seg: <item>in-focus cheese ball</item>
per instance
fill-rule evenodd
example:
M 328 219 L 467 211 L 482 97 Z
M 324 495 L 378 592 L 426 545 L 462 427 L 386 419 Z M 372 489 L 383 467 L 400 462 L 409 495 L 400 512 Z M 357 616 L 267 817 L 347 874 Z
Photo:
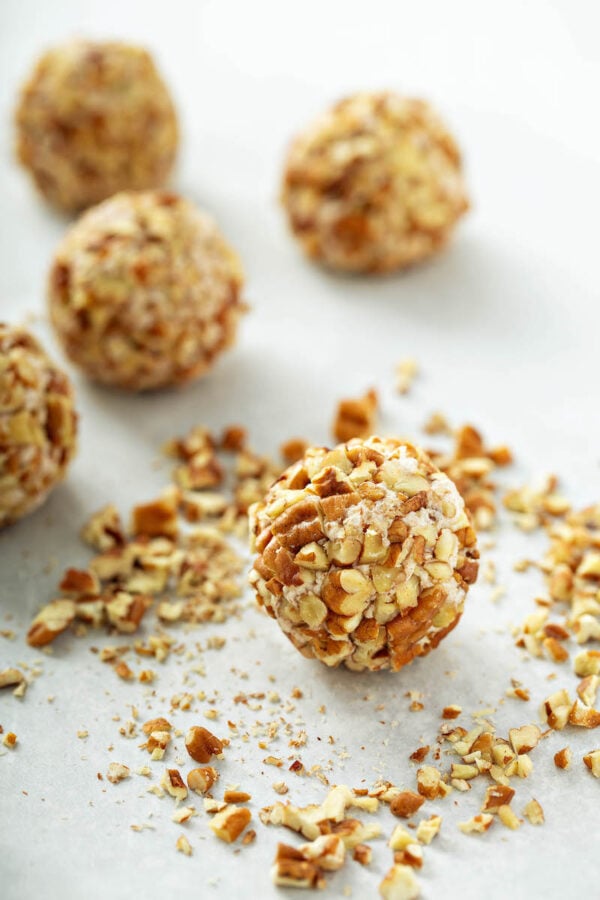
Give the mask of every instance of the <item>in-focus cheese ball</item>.
M 49 300 L 51 319 L 68 357 L 96 381 L 133 390 L 146 390 L 188 382 L 206 371 L 219 353 L 234 342 L 239 315 L 245 308 L 240 298 L 243 276 L 238 258 L 224 240 L 213 221 L 180 196 L 161 192 L 124 192 L 87 211 L 68 232 L 56 254 L 49 277 Z
M 18 159 L 29 171 L 42 194 L 54 205 L 68 211 L 79 210 L 96 203 L 121 190 L 158 188 L 164 185 L 172 169 L 178 145 L 178 125 L 173 103 L 149 53 L 140 47 L 114 42 L 96 42 L 76 40 L 49 50 L 40 58 L 22 90 L 16 114 Z
M 398 440 L 372 437 L 339 445 L 334 449 L 312 448 L 274 483 L 263 501 L 251 507 L 251 545 L 257 555 L 250 578 L 260 602 L 305 657 L 315 657 L 330 667 L 342 664 L 353 670 L 400 669 L 415 657 L 427 654 L 454 628 L 460 619 L 468 586 L 476 580 L 478 568 L 476 538 L 462 499 L 453 482 L 435 467 L 423 450 Z
M 295 139 L 288 155 L 283 180 L 282 199 L 292 229 L 308 256 L 332 268 L 350 272 L 381 273 L 406 267 L 435 253 L 446 243 L 457 220 L 468 208 L 459 150 L 454 139 L 429 105 L 422 101 L 387 92 L 356 94 L 338 103 Z
M 0 323 L 0 528 L 20 518 L 43 503 L 51 489 L 64 477 L 67 468 L 76 451 L 77 415 L 74 408 L 74 392 L 67 375 L 53 364 L 34 337 L 25 330 Z

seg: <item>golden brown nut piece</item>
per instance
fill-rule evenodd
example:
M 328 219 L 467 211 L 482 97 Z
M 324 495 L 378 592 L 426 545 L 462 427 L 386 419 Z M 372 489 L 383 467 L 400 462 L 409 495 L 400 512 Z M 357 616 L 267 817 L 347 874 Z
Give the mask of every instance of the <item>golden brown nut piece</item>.
M 77 416 L 74 407 L 74 392 L 67 375 L 52 363 L 34 337 L 25 330 L 0 323 L 0 527 L 15 521 L 42 504 L 49 492 L 63 478 L 76 449 Z
M 208 370 L 219 353 L 234 342 L 238 319 L 244 308 L 240 298 L 243 276 L 239 261 L 212 221 L 183 198 L 166 192 L 121 192 L 88 211 L 69 230 L 55 256 L 49 279 L 49 299 L 52 322 L 68 356 L 96 381 L 134 390 L 152 389 L 190 381 Z
M 76 40 L 49 50 L 40 58 L 22 90 L 16 114 L 18 159 L 30 172 L 39 190 L 53 205 L 66 210 L 78 210 L 99 202 L 120 190 L 158 188 L 165 184 L 174 163 L 178 141 L 177 117 L 170 96 L 148 52 L 142 48 L 114 42 L 96 42 Z
M 359 93 L 336 104 L 293 141 L 285 166 L 282 199 L 291 227 L 307 255 L 333 268 L 353 272 L 385 272 L 411 265 L 438 251 L 447 241 L 456 221 L 468 208 L 459 150 L 452 136 L 429 105 L 423 101 L 385 93 Z
M 476 538 L 462 499 L 452 481 L 436 468 L 424 452 L 410 444 L 392 439 L 354 439 L 333 449 L 311 448 L 275 482 L 263 500 L 250 508 L 252 550 L 257 554 L 250 577 L 259 601 L 305 657 L 316 657 L 329 666 L 345 665 L 352 670 L 400 669 L 415 657 L 429 653 L 459 621 L 468 587 L 476 579 L 478 555 Z

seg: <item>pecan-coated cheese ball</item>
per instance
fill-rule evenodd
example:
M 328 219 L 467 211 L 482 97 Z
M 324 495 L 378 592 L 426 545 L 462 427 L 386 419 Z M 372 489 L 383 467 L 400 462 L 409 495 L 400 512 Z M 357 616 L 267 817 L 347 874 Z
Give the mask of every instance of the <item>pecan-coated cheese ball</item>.
M 339 445 L 334 449 L 312 448 L 274 483 L 263 501 L 251 508 L 252 549 L 257 553 L 251 577 L 259 601 L 305 657 L 316 657 L 329 666 L 345 665 L 352 670 L 400 669 L 415 657 L 429 653 L 459 622 L 469 585 L 476 580 L 478 568 L 476 538 L 462 499 L 453 482 L 435 467 L 423 451 L 399 440 L 372 437 Z
M 457 220 L 468 208 L 459 150 L 451 134 L 426 102 L 386 92 L 356 94 L 338 103 L 295 139 L 288 154 L 283 181 L 282 200 L 292 229 L 307 255 L 332 268 L 352 272 L 385 272 L 411 265 L 438 251 L 446 242 Z
M 39 190 L 53 205 L 66 210 L 77 210 L 98 202 L 121 190 L 157 188 L 164 185 L 173 166 L 178 144 L 178 125 L 173 103 L 149 53 L 142 48 L 116 42 L 96 42 L 75 40 L 49 50 L 39 60 L 22 90 L 16 114 L 18 159 L 30 172 Z
M 180 196 L 159 192 L 124 192 L 87 211 L 69 230 L 57 252 L 49 276 L 49 302 L 52 322 L 69 358 L 96 381 L 133 390 L 143 390 L 184 383 L 201 375 L 211 366 L 216 356 L 234 342 L 239 315 L 245 308 L 240 298 L 243 276 L 239 260 L 223 238 L 213 221 Z
M 35 338 L 25 330 L 0 323 L 0 528 L 20 518 L 41 504 L 55 484 L 61 481 L 76 450 L 77 416 L 74 407 L 74 393 L 68 377 L 52 363 Z

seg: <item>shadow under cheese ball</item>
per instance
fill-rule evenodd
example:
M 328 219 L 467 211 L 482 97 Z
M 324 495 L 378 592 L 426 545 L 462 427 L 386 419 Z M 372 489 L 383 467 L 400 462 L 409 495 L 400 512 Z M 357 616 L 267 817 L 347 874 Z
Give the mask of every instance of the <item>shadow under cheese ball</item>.
M 370 437 L 365 440 L 354 439 L 331 450 L 312 447 L 275 482 L 262 501 L 250 508 L 251 546 L 257 555 L 250 578 L 260 602 L 304 656 L 317 658 L 330 667 L 343 664 L 353 670 L 398 669 L 432 650 L 459 622 L 469 585 L 476 580 L 478 570 L 476 536 L 456 485 L 436 467 L 422 450 L 399 440 Z
M 389 92 L 373 93 L 364 92 L 340 101 L 294 139 L 288 155 L 283 176 L 282 199 L 291 228 L 307 255 L 331 268 L 350 272 L 381 273 L 403 268 L 427 258 L 441 249 L 448 240 L 456 222 L 469 206 L 462 174 L 460 153 L 455 140 L 429 104 Z
M 137 391 L 182 384 L 200 376 L 211 367 L 216 357 L 235 340 L 238 320 L 245 307 L 239 295 L 244 281 L 240 262 L 211 219 L 182 197 L 162 192 L 123 192 L 84 213 L 67 233 L 54 258 L 49 278 L 49 304 L 52 323 L 67 355 L 95 381 Z
M 142 48 L 121 43 L 74 40 L 49 50 L 40 58 L 21 92 L 16 114 L 18 159 L 29 171 L 42 194 L 55 206 L 68 211 L 76 211 L 98 202 L 121 190 L 157 188 L 165 184 L 173 166 L 178 144 L 177 117 L 170 95 L 148 52 Z
M 0 323 L 0 528 L 22 517 L 43 503 L 51 489 L 64 477 L 68 466 L 76 451 L 77 416 L 74 406 L 74 391 L 67 375 L 53 364 L 35 338 L 25 330 Z

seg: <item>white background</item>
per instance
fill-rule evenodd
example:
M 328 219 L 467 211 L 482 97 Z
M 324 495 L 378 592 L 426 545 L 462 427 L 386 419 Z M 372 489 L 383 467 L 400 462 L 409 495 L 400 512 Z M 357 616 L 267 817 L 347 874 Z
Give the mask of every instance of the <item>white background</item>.
M 183 140 L 174 186 L 212 212 L 244 260 L 252 312 L 243 323 L 238 344 L 204 380 L 182 392 L 132 398 L 92 387 L 74 372 L 82 416 L 80 453 L 67 481 L 40 512 L 0 535 L 0 625 L 12 613 L 18 641 L 0 641 L 0 667 L 40 657 L 24 647 L 22 626 L 51 595 L 61 568 L 88 558 L 76 539 L 81 520 L 105 501 L 128 505 L 153 496 L 168 475 L 153 465 L 161 442 L 199 422 L 218 427 L 232 421 L 247 424 L 256 450 L 271 452 L 292 433 L 326 443 L 335 400 L 377 386 L 382 396 L 382 430 L 419 438 L 419 426 L 433 409 L 442 409 L 453 422 L 475 421 L 492 443 L 509 442 L 519 464 L 503 476 L 507 484 L 557 471 L 576 505 L 600 500 L 598 221 L 600 197 L 598 12 L 593 2 L 301 2 L 51 2 L 3 0 L 0 6 L 0 318 L 14 322 L 45 313 L 44 282 L 51 256 L 67 222 L 45 208 L 13 161 L 11 117 L 18 86 L 42 47 L 75 34 L 130 39 L 152 48 L 181 112 Z M 257 824 L 258 840 L 238 855 L 211 836 L 203 813 L 187 829 L 195 854 L 187 860 L 173 850 L 180 828 L 171 822 L 172 802 L 145 794 L 141 777 L 115 787 L 95 778 L 114 759 L 137 767 L 146 761 L 136 742 L 122 739 L 112 715 L 127 717 L 129 703 L 154 716 L 168 711 L 168 698 L 183 687 L 184 660 L 161 669 L 154 699 L 141 686 L 124 685 L 88 651 L 108 638 L 97 634 L 89 641 L 64 638 L 21 704 L 9 694 L 0 697 L 0 724 L 18 733 L 21 746 L 0 758 L 0 893 L 2 897 L 122 898 L 177 891 L 180 896 L 276 896 L 267 876 L 276 842 L 294 837 Z M 508 629 L 533 609 L 532 599 L 542 588 L 535 576 L 516 576 L 511 562 L 543 548 L 543 541 L 504 527 L 492 552 L 509 594 L 495 605 L 484 583 L 473 589 L 462 625 L 434 655 L 393 677 L 330 672 L 295 655 L 273 624 L 249 607 L 243 617 L 184 638 L 190 646 L 212 634 L 228 635 L 226 649 L 205 655 L 206 675 L 194 688 L 219 693 L 223 734 L 226 718 L 271 718 L 232 704 L 236 692 L 269 689 L 271 673 L 283 698 L 298 684 L 306 694 L 289 718 L 304 717 L 310 741 L 300 754 L 307 765 L 332 761 L 331 780 L 355 785 L 381 775 L 411 788 L 415 781 L 406 755 L 435 736 L 441 706 L 457 701 L 469 712 L 492 704 L 499 730 L 537 720 L 537 704 L 550 690 L 546 677 L 556 668 L 545 662 L 523 662 Z M 276 201 L 282 158 L 290 136 L 331 101 L 359 88 L 392 88 L 429 98 L 440 109 L 464 149 L 473 207 L 444 256 L 413 271 L 381 280 L 335 277 L 305 263 L 287 231 Z M 534 795 L 546 809 L 547 826 L 510 832 L 498 824 L 483 839 L 462 836 L 455 825 L 477 812 L 483 785 L 431 807 L 445 816 L 441 837 L 426 851 L 421 881 L 426 897 L 592 897 L 598 890 L 598 789 L 580 759 L 600 741 L 595 733 L 554 735 L 534 753 L 535 773 L 517 789 L 516 810 Z M 252 812 L 277 798 L 270 786 L 280 773 L 261 765 L 262 753 L 253 740 L 232 745 L 221 777 L 253 792 Z M 332 897 L 349 885 L 355 897 L 373 896 L 392 854 L 379 840 L 371 871 L 352 864 L 329 881 Z M 398 358 L 416 356 L 423 374 L 406 400 L 394 396 L 391 373 Z M 318 781 L 289 775 L 290 799 L 319 802 L 325 791 Z M 532 688 L 532 703 L 497 705 L 514 675 Z M 555 771 L 551 754 L 569 742 L 574 752 L 573 772 Z M 406 690 L 424 691 L 426 711 L 409 714 Z M 200 720 L 204 703 L 171 718 L 181 728 Z M 157 830 L 136 834 L 129 827 L 151 815 Z M 568 665 L 553 685 L 575 685 Z M 59 356 L 43 321 L 35 329 Z M 285 757 L 292 752 L 284 740 L 270 750 Z M 379 818 L 387 834 L 393 825 L 387 810 Z M 80 727 L 91 733 L 85 743 L 74 736 Z

